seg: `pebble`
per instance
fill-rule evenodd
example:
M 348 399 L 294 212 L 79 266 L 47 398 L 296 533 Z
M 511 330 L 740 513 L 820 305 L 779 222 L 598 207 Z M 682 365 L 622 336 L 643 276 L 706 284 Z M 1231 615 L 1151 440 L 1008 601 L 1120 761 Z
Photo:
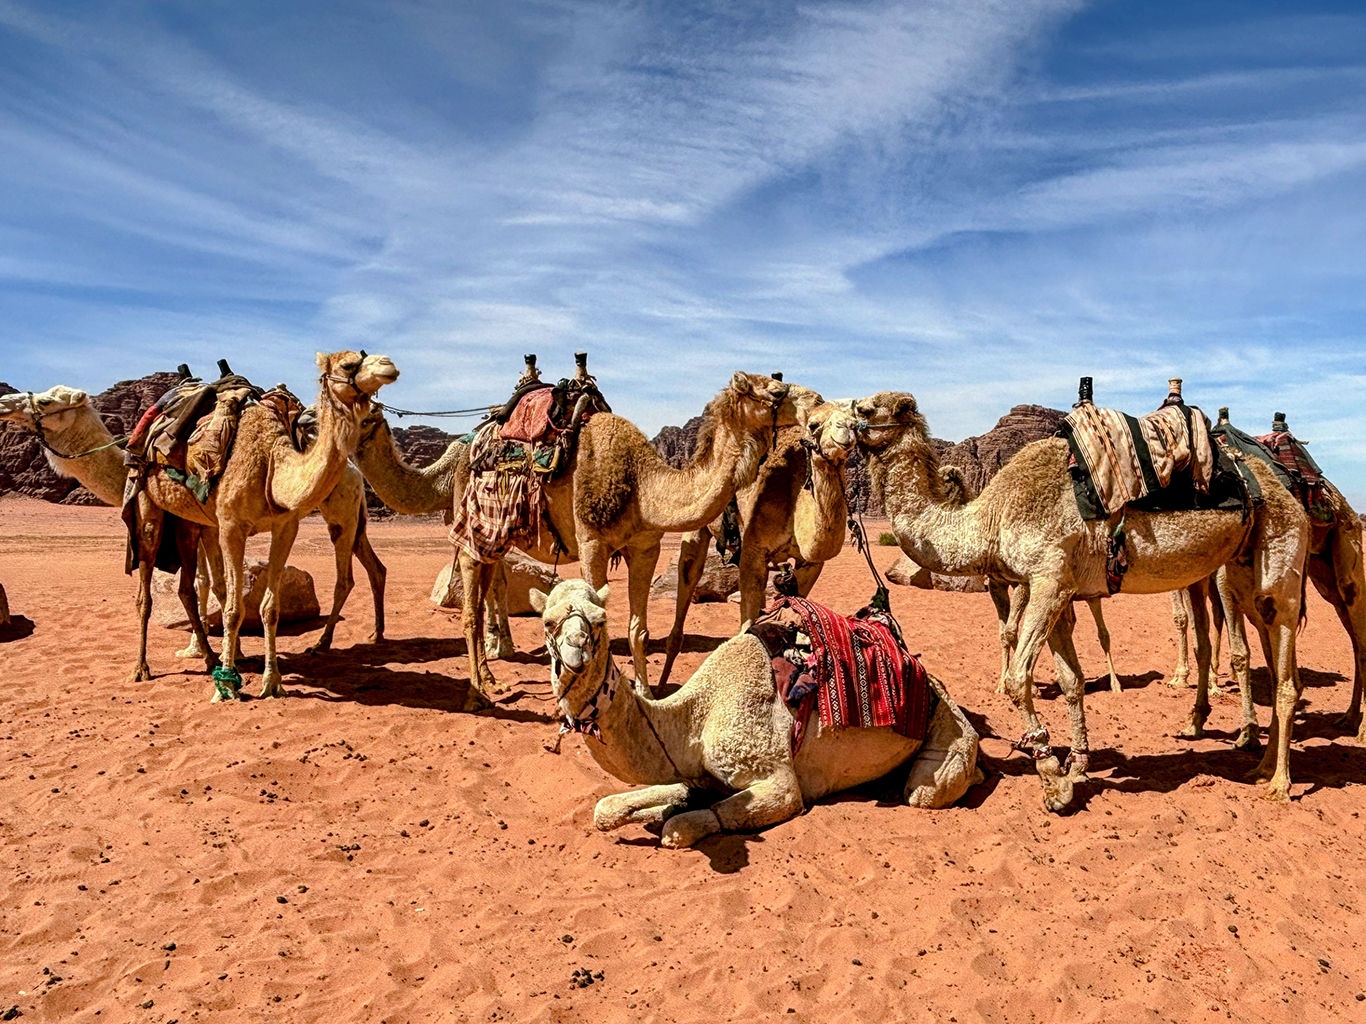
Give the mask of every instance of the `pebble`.
M 574 942 L 574 936 L 567 934 L 562 937 L 561 941 L 567 944 Z
M 288 902 L 287 897 L 281 895 L 276 897 L 277 903 L 282 904 L 287 904 Z
M 862 966 L 862 962 L 861 959 L 854 958 L 856 959 L 852 959 L 851 963 L 856 966 Z

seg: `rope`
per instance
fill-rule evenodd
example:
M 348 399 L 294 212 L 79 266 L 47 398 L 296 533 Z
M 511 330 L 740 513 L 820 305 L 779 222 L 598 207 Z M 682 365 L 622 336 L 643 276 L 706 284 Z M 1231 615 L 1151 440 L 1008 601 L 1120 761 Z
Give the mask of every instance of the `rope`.
M 844 467 L 840 467 L 838 478 L 845 498 L 848 512 L 847 526 L 854 539 L 856 547 L 864 556 L 876 584 L 876 590 L 870 604 L 873 609 L 885 614 L 890 623 L 898 643 L 905 649 L 905 642 L 901 628 L 891 610 L 889 590 L 874 564 L 862 519 L 861 510 L 857 508 L 858 491 L 855 487 L 852 501 L 845 482 Z
M 458 410 L 436 411 L 417 411 L 402 409 L 381 403 L 374 403 L 379 409 L 394 413 L 401 418 L 408 416 L 431 417 L 458 417 L 478 415 L 487 415 L 493 406 L 483 406 L 476 408 Z
M 114 447 L 123 447 L 127 442 L 130 435 L 125 434 L 106 444 L 95 447 L 83 452 L 69 455 L 58 451 L 46 439 L 42 422 L 46 418 L 70 410 L 60 409 L 45 413 L 39 412 L 32 392 L 26 392 L 31 414 L 35 420 L 38 429 L 29 432 L 35 439 L 41 448 L 61 459 L 78 459 Z

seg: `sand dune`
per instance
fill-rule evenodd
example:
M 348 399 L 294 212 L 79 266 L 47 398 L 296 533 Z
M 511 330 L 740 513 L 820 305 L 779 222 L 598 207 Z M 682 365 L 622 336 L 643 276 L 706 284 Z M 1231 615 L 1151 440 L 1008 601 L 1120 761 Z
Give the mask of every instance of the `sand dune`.
M 457 622 L 428 604 L 429 585 L 449 552 L 440 523 L 406 520 L 374 525 L 372 541 L 389 568 L 389 643 L 363 646 L 372 624 L 363 573 L 330 655 L 303 656 L 317 628 L 282 638 L 288 700 L 213 706 L 203 666 L 174 659 L 186 636 L 152 626 L 150 683 L 128 683 L 136 642 L 133 581 L 122 574 L 122 529 L 112 510 L 0 501 L 0 570 L 13 612 L 36 623 L 32 635 L 0 645 L 0 951 L 0 1012 L 17 1005 L 26 1021 L 703 1021 L 772 1018 L 831 1021 L 1238 1021 L 1364 1019 L 1366 753 L 1332 724 L 1350 697 L 1351 650 L 1330 609 L 1314 594 L 1299 651 L 1307 698 L 1296 731 L 1294 802 L 1269 805 L 1241 777 L 1254 760 L 1229 748 L 1239 715 L 1224 675 L 1205 741 L 1176 740 L 1192 697 L 1161 685 L 1173 659 L 1167 599 L 1121 596 L 1106 606 L 1124 694 L 1094 682 L 1088 705 L 1095 777 L 1075 815 L 1046 815 L 1029 762 L 1008 750 L 1020 722 L 996 687 L 996 621 L 987 596 L 898 590 L 893 603 L 910 641 L 980 725 L 993 777 L 960 807 L 927 813 L 896 806 L 886 786 L 839 796 L 762 835 L 711 838 L 696 851 L 667 852 L 642 828 L 602 836 L 590 826 L 593 801 L 623 787 L 603 774 L 571 736 L 558 757 L 542 749 L 555 733 L 538 621 L 513 620 L 520 656 L 494 667 L 511 692 L 495 710 L 475 717 L 454 711 L 467 676 Z M 814 596 L 851 612 L 872 590 L 860 557 L 851 550 L 828 569 Z M 680 668 L 686 676 L 736 624 L 733 604 L 697 606 Z M 324 523 L 307 521 L 291 561 L 313 572 L 326 604 L 333 560 Z M 1056 735 L 1065 736 L 1066 713 L 1045 665 L 1042 708 Z M 1078 647 L 1094 681 L 1104 663 L 1084 615 Z M 259 688 L 261 638 L 245 637 L 249 688 Z M 657 636 L 666 631 L 671 603 L 657 600 L 650 611 Z M 613 635 L 624 637 L 624 601 L 612 601 Z M 1257 670 L 1262 721 L 1267 720 L 1265 671 Z

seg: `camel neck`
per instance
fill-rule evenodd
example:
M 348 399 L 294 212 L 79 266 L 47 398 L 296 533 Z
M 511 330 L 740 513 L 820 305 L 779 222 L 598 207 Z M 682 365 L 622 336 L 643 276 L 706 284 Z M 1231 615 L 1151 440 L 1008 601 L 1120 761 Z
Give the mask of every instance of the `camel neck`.
M 316 442 L 304 453 L 298 453 L 273 418 L 268 421 L 280 434 L 274 447 L 269 484 L 271 502 L 281 508 L 296 512 L 314 509 L 328 496 L 341 480 L 348 458 L 355 450 L 359 434 L 358 413 L 333 397 L 324 382 L 317 401 L 318 435 Z
M 630 784 L 651 785 L 684 781 L 663 747 L 664 731 L 656 720 L 663 717 L 660 703 L 641 696 L 635 692 L 635 681 L 622 677 L 617 681 L 615 694 L 606 710 L 597 716 L 600 737 L 584 734 L 585 744 L 594 760 L 608 773 Z
M 719 516 L 736 492 L 754 482 L 772 441 L 772 428 L 751 432 L 738 430 L 725 419 L 719 419 L 705 451 L 691 466 L 675 470 L 656 455 L 649 471 L 641 472 L 638 483 L 638 500 L 643 517 L 652 529 L 668 532 L 681 532 L 701 528 Z
M 373 436 L 356 449 L 355 459 L 367 481 L 385 504 L 401 514 L 426 514 L 450 509 L 457 475 L 457 467 L 468 446 L 459 441 L 452 441 L 438 460 L 420 469 L 403 460 L 387 420 L 381 420 Z
M 931 571 L 954 575 L 983 573 L 989 555 L 978 527 L 978 502 L 961 506 L 948 504 L 944 498 L 938 472 L 938 460 L 926 439 L 917 437 L 908 429 L 901 437 L 886 448 L 866 454 L 872 486 L 890 520 L 901 548 L 910 558 Z
M 84 406 L 80 410 L 72 427 L 59 433 L 44 431 L 44 438 L 49 446 L 59 452 L 74 454 L 85 452 L 91 453 L 78 458 L 63 458 L 50 450 L 46 451 L 49 464 L 58 475 L 75 479 L 106 503 L 117 507 L 121 505 L 127 473 L 120 448 L 105 447 L 115 440 L 92 407 Z
M 825 562 L 837 556 L 844 543 L 848 510 L 842 477 L 843 467 L 830 462 L 816 453 L 810 453 L 811 490 L 803 489 L 799 492 L 793 519 L 793 533 L 801 558 L 807 562 Z

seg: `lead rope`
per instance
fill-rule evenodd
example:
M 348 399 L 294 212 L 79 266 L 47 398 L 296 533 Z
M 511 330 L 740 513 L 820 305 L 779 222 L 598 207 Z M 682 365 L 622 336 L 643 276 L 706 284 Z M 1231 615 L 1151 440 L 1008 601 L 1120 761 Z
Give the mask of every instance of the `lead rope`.
M 34 392 L 26 392 L 30 413 L 37 426 L 35 430 L 29 432 L 42 449 L 61 459 L 79 459 L 108 449 L 125 445 L 130 435 L 126 434 L 116 438 L 109 443 L 95 447 L 83 452 L 68 455 L 58 451 L 47 440 L 43 431 L 42 422 L 44 418 L 66 411 L 65 409 L 47 413 L 40 413 L 34 400 Z
M 847 527 L 852 535 L 857 549 L 863 554 L 877 588 L 869 605 L 872 609 L 885 615 L 898 644 L 905 650 L 904 637 L 899 623 L 891 611 L 889 590 L 874 564 L 862 519 L 862 511 L 857 507 L 861 496 L 857 487 L 853 489 L 852 498 L 845 480 L 844 467 L 840 466 L 838 475 L 848 514 Z

